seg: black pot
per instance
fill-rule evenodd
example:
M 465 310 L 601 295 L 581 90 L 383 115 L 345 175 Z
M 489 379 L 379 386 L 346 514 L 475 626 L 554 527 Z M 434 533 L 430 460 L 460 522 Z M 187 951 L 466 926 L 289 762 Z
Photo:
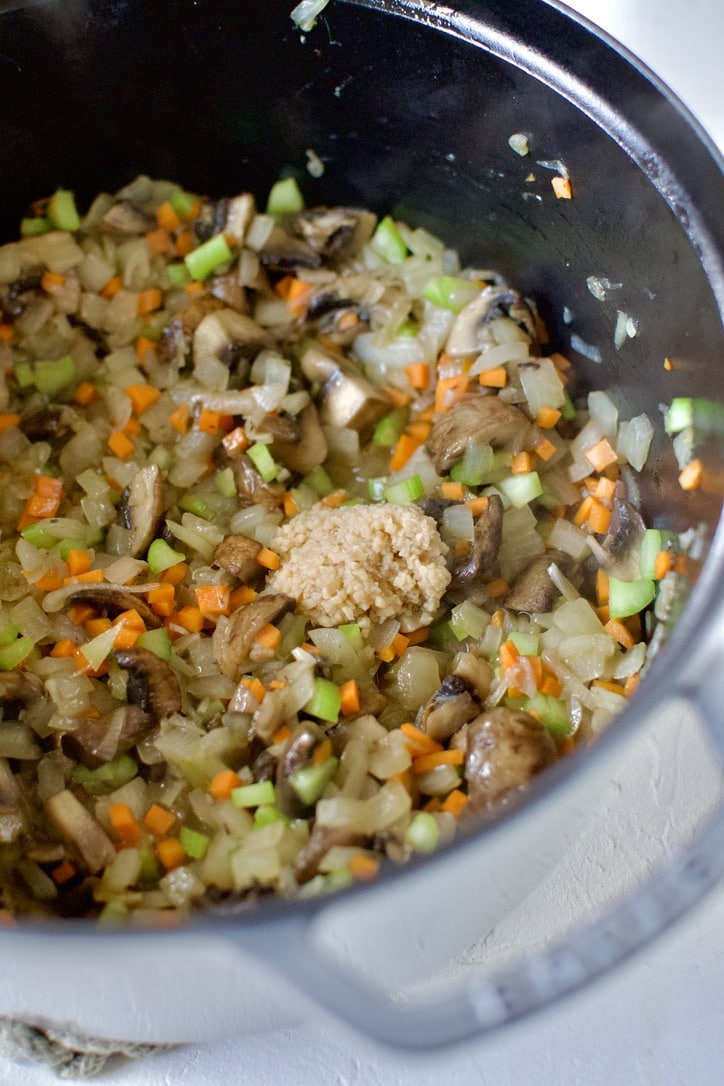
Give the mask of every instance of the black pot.
M 175 179 L 189 189 L 221 195 L 249 189 L 262 196 L 282 172 L 297 176 L 308 203 L 359 203 L 430 228 L 460 250 L 463 260 L 498 269 L 537 302 L 558 347 L 575 361 L 580 389 L 606 388 L 626 418 L 645 410 L 658 427 L 649 468 L 641 481 L 643 512 L 650 524 L 680 529 L 702 523 L 711 546 L 702 575 L 676 630 L 622 723 L 614 725 L 593 751 L 557 767 L 532 792 L 529 804 L 476 841 L 467 840 L 383 880 L 381 890 L 467 867 L 473 852 L 555 804 L 584 765 L 603 767 L 626 727 L 630 731 L 670 693 L 697 689 L 694 700 L 709 716 L 714 739 L 724 748 L 717 708 L 722 691 L 714 663 L 717 601 L 724 585 L 724 540 L 716 532 L 721 503 L 722 436 L 714 431 L 702 445 L 707 485 L 695 493 L 682 491 L 659 408 L 676 396 L 717 397 L 722 385 L 724 286 L 724 180 L 719 156 L 678 103 L 642 68 L 552 1 L 458 0 L 454 11 L 423 0 L 333 0 L 311 32 L 302 35 L 290 20 L 290 0 L 50 0 L 2 6 L 0 17 L 0 232 L 9 241 L 29 201 L 62 186 L 75 190 L 82 206 L 100 189 L 114 190 L 140 172 Z M 721 826 L 716 822 L 643 901 L 647 909 L 625 906 L 586 944 L 574 941 L 527 972 L 510 973 L 490 989 L 497 1002 L 464 998 L 424 1021 L 383 1010 L 329 969 L 322 975 L 303 946 L 302 926 L 322 905 L 270 906 L 263 919 L 217 924 L 253 952 L 268 954 L 327 1006 L 363 1024 L 372 1034 L 410 1046 L 443 1043 L 524 1014 L 613 963 L 654 934 L 712 885 L 724 865 Z M 613 334 L 619 311 L 633 318 L 637 332 L 616 348 Z M 573 199 L 557 199 L 550 182 L 563 167 L 570 177 Z M 586 284 L 592 275 L 621 285 L 600 302 Z M 364 914 L 378 890 L 373 887 L 347 894 Z M 531 154 L 518 157 L 507 142 L 512 133 L 526 133 Z M 325 165 L 321 178 L 306 170 L 310 149 Z M 292 933 L 285 957 L 277 952 L 283 925 Z

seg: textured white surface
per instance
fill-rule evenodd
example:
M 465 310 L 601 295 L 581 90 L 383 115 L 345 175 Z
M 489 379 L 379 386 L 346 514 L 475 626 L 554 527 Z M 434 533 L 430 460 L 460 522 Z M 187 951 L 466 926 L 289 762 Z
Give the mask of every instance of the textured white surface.
M 272 1086 L 437 1086 L 442 1082 L 455 1086 L 493 1083 L 497 1086 L 604 1086 L 614 1083 L 659 1086 L 719 1086 L 724 1049 L 720 1010 L 724 1004 L 724 889 L 713 896 L 672 933 L 625 968 L 572 1001 L 491 1040 L 442 1056 L 414 1060 L 383 1053 L 330 1021 L 278 1031 L 248 1039 L 186 1048 L 112 1071 L 104 1080 L 117 1086 L 219 1086 L 230 1082 Z M 603 812 L 596 827 L 586 828 L 575 852 L 495 934 L 495 953 L 502 953 L 516 941 L 518 927 L 563 928 L 576 900 L 600 905 L 623 883 L 640 881 L 646 868 L 641 859 L 656 845 L 664 856 L 686 824 L 701 812 L 688 797 L 713 797 L 718 779 L 700 744 L 692 743 L 686 723 L 667 734 L 657 770 L 646 779 L 634 820 L 628 825 L 612 812 L 609 825 Z M 579 0 L 571 5 L 626 44 L 676 90 L 720 145 L 724 147 L 724 103 L 720 54 L 724 39 L 724 6 L 720 0 L 690 0 L 685 7 L 672 0 Z M 45 1071 L 0 1063 L 1 1086 L 45 1086 L 57 1080 Z M 445 976 L 466 976 L 478 957 L 494 948 L 485 944 L 448 969 Z M 627 784 L 626 773 L 610 789 L 611 812 L 616 792 Z

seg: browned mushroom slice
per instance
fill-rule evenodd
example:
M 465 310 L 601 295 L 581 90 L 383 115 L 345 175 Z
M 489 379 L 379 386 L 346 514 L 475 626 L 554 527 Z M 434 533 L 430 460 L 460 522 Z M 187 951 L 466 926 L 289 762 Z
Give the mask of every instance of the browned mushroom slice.
M 54 405 L 50 404 L 42 409 L 22 418 L 19 425 L 21 430 L 30 441 L 49 441 L 66 435 L 70 430 L 73 423 L 78 417 L 73 409 L 65 405 Z
M 297 437 L 292 438 L 276 435 L 272 444 L 272 453 L 275 459 L 293 471 L 303 474 L 307 474 L 326 460 L 328 453 L 328 444 L 320 424 L 316 408 L 313 403 L 309 403 L 296 417 Z
M 81 720 L 74 730 L 65 733 L 62 740 L 63 752 L 91 769 L 95 768 L 110 761 L 117 756 L 131 749 L 151 732 L 157 724 L 154 718 L 137 705 L 126 705 L 118 708 L 111 713 L 96 719 Z
M 228 273 L 212 278 L 209 282 L 209 291 L 212 296 L 219 299 L 231 309 L 241 314 L 246 314 L 248 307 L 247 297 L 245 288 L 240 284 L 236 275 Z
M 262 547 L 257 541 L 242 534 L 230 534 L 218 545 L 214 553 L 214 562 L 243 582 L 248 583 L 260 575 L 261 569 L 256 559 Z
M 271 231 L 267 239 L 258 254 L 262 265 L 276 271 L 288 271 L 297 268 L 319 268 L 322 264 L 322 256 L 310 245 L 305 241 L 287 232 L 281 226 L 277 225 Z
M 183 367 L 191 350 L 193 334 L 206 316 L 211 313 L 226 308 L 224 301 L 210 295 L 202 295 L 183 307 L 169 324 L 163 329 L 158 347 L 158 359 L 161 364 L 168 367 Z
M 438 742 L 444 742 L 466 723 L 472 720 L 478 713 L 480 707 L 472 698 L 466 682 L 463 678 L 449 674 L 443 681 L 439 689 L 424 708 L 421 719 L 422 728 L 431 738 Z
M 29 273 L 6 286 L 0 286 L 0 309 L 7 320 L 11 322 L 21 316 L 27 304 L 36 297 L 41 285 L 42 271 Z
M 154 724 L 180 710 L 182 703 L 180 687 L 175 673 L 168 663 L 147 649 L 133 647 L 124 649 L 115 649 L 114 655 L 120 667 L 128 672 L 127 691 L 128 701 L 150 716 Z
M 458 403 L 447 413 L 434 422 L 426 444 L 426 449 L 432 460 L 438 474 L 443 475 L 463 456 L 470 440 L 500 449 L 518 440 L 522 444 L 530 426 L 530 421 L 518 408 L 493 395 L 478 395 Z
M 60 835 L 74 850 L 85 867 L 92 873 L 100 871 L 115 858 L 116 852 L 114 845 L 101 826 L 76 797 L 73 793 L 66 789 L 52 796 L 46 803 L 46 808 L 51 821 Z
M 446 342 L 445 349 L 450 355 L 457 356 L 477 353 L 489 345 L 495 345 L 488 331 L 488 324 L 496 316 L 508 315 L 522 325 L 534 345 L 537 343 L 536 324 L 530 309 L 517 292 L 501 286 L 490 286 L 483 289 L 480 294 L 465 306 L 457 315 Z
M 494 580 L 499 574 L 499 554 L 501 543 L 504 507 L 499 496 L 494 494 L 489 496 L 486 508 L 475 520 L 472 543 L 461 551 L 451 549 L 448 561 L 448 566 L 453 578 L 452 586 L 458 586 L 479 579 L 485 582 Z
M 269 593 L 261 595 L 232 613 L 226 623 L 219 623 L 213 635 L 214 655 L 222 673 L 235 680 L 239 679 L 249 658 L 249 652 L 258 633 L 268 624 L 273 622 L 294 606 L 295 601 L 286 595 Z
M 233 472 L 239 501 L 241 505 L 262 504 L 271 509 L 281 506 L 284 500 L 285 488 L 282 484 L 266 483 L 247 455 L 243 454 L 230 459 L 230 464 Z
M 316 252 L 320 253 L 326 258 L 343 254 L 349 257 L 370 239 L 376 224 L 376 217 L 373 213 L 361 209 L 342 207 L 319 207 L 302 211 L 288 218 L 285 223 L 289 232 L 303 239 Z
M 524 711 L 498 707 L 483 713 L 467 725 L 467 745 L 464 774 L 467 782 L 470 813 L 478 812 L 497 804 L 512 792 L 526 785 L 534 775 L 555 761 L 557 754 L 555 743 L 550 734 L 541 722 Z
M 602 543 L 603 553 L 601 563 L 610 575 L 622 579 L 634 579 L 638 576 L 640 548 L 646 528 L 642 517 L 630 502 L 620 497 L 615 497 L 613 502 L 609 530 Z
M 574 563 L 569 555 L 551 548 L 535 558 L 515 580 L 504 602 L 506 607 L 516 611 L 530 613 L 546 613 L 551 611 L 555 602 L 560 595 L 560 590 L 551 578 L 548 569 L 554 563 L 566 577 L 573 573 Z
M 26 818 L 22 808 L 21 790 L 6 758 L 0 758 L 0 844 L 10 844 L 21 836 L 27 829 Z
M 470 651 L 461 651 L 454 656 L 451 669 L 451 674 L 461 679 L 481 701 L 487 698 L 494 675 L 493 669 L 486 658 Z
M 152 610 L 139 594 L 133 593 L 119 586 L 90 584 L 72 586 L 72 591 L 68 594 L 66 602 L 71 603 L 81 602 L 86 603 L 104 612 L 110 617 L 116 617 L 126 611 L 135 609 L 147 627 L 158 628 L 162 625 L 162 621 Z
M 159 467 L 155 463 L 139 469 L 121 495 L 120 511 L 123 524 L 129 531 L 129 555 L 136 557 L 145 551 L 153 539 L 163 511 L 162 479 Z
M 289 779 L 296 770 L 310 762 L 315 747 L 324 735 L 321 729 L 314 721 L 305 720 L 297 724 L 286 742 L 276 767 L 276 791 L 279 807 L 286 816 L 295 818 L 301 816 L 306 808 L 293 789 Z
M 214 200 L 203 200 L 198 215 L 194 221 L 192 229 L 198 241 L 203 242 L 222 232 L 231 235 L 238 244 L 242 243 L 248 227 L 254 214 L 255 207 L 253 195 L 245 193 L 234 197 L 224 197 Z
M 222 308 L 205 315 L 194 330 L 192 348 L 194 367 L 197 372 L 202 372 L 205 365 L 211 362 L 220 362 L 239 379 L 243 380 L 248 369 L 248 365 L 262 349 L 274 347 L 274 340 L 250 317 L 230 308 Z
M 361 433 L 368 430 L 391 408 L 389 398 L 341 358 L 329 354 L 312 344 L 304 352 L 301 358 L 302 371 L 309 381 L 320 382 L 322 386 L 316 398 L 320 424 L 340 428 L 351 428 Z
M 297 882 L 301 885 L 311 880 L 317 873 L 321 861 L 330 848 L 337 845 L 362 845 L 365 840 L 364 836 L 340 827 L 330 827 L 316 826 L 313 830 L 307 843 L 296 856 L 294 863 L 294 874 Z
M 155 220 L 143 212 L 129 201 L 124 200 L 113 204 L 103 217 L 100 225 L 102 230 L 115 235 L 128 236 L 146 234 L 155 224 Z

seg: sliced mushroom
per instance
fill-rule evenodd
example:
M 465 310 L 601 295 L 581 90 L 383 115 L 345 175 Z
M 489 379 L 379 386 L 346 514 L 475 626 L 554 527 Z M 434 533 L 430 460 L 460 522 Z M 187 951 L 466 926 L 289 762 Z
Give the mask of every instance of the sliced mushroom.
M 48 613 L 56 613 L 71 603 L 84 602 L 104 612 L 110 617 L 114 617 L 128 610 L 135 609 L 144 621 L 146 627 L 157 628 L 161 626 L 161 620 L 141 598 L 143 593 L 156 586 L 144 584 L 129 586 L 118 585 L 110 583 L 102 585 L 96 584 L 69 585 L 46 594 L 42 602 L 43 609 Z
M 375 229 L 376 217 L 373 213 L 361 209 L 342 207 L 320 207 L 302 211 L 289 218 L 285 224 L 290 232 L 303 239 L 315 252 L 320 253 L 326 258 L 343 255 L 350 256 L 369 240 Z
M 11 322 L 21 316 L 27 304 L 37 296 L 41 286 L 42 271 L 27 274 L 6 286 L 0 286 L 0 309 L 7 320 Z
M 236 275 L 229 273 L 212 278 L 209 282 L 209 290 L 211 295 L 220 300 L 231 309 L 243 315 L 247 312 L 248 304 L 245 288 L 240 284 Z
M 294 600 L 284 594 L 263 594 L 235 611 L 230 615 L 227 622 L 218 624 L 213 635 L 214 656 L 222 673 L 228 677 L 238 681 L 249 658 L 249 652 L 257 635 L 265 625 L 273 622 L 294 607 Z
M 0 758 L 0 845 L 7 845 L 18 839 L 26 831 L 27 823 L 22 807 L 21 790 L 6 758 Z
M 535 558 L 515 580 L 505 600 L 505 606 L 516 611 L 530 613 L 546 613 L 551 611 L 561 591 L 550 576 L 548 569 L 554 563 L 566 577 L 573 573 L 575 565 L 570 555 L 551 548 Z
M 56 405 L 50 404 L 42 409 L 22 418 L 19 425 L 21 430 L 30 441 L 51 441 L 65 436 L 70 430 L 73 423 L 77 418 L 76 412 L 66 405 Z
M 180 686 L 175 673 L 169 664 L 154 653 L 147 649 L 132 647 L 125 649 L 116 649 L 113 655 L 121 668 L 128 672 L 127 691 L 128 701 L 150 716 L 154 724 L 180 710 L 182 705 Z
M 537 342 L 535 320 L 529 308 L 517 292 L 501 286 L 490 286 L 483 289 L 480 294 L 465 306 L 457 315 L 447 339 L 445 347 L 446 352 L 454 356 L 478 353 L 486 347 L 494 344 L 487 330 L 488 323 L 497 315 L 506 314 L 523 325 L 533 344 Z
M 118 708 L 111 713 L 97 719 L 82 720 L 74 730 L 65 732 L 62 741 L 62 748 L 64 753 L 91 769 L 106 763 L 135 746 L 155 728 L 157 721 L 138 705 L 126 705 Z
M 390 408 L 389 398 L 347 363 L 322 351 L 319 347 L 312 345 L 305 350 L 301 358 L 301 368 L 308 380 L 323 383 L 316 399 L 319 410 L 319 422 L 324 425 L 340 428 L 350 428 L 362 433 L 375 424 Z
M 153 227 L 155 220 L 151 218 L 129 201 L 123 200 L 113 204 L 103 217 L 101 221 L 101 229 L 115 235 L 128 236 L 145 234 Z
M 453 675 L 448 675 L 422 712 L 421 725 L 424 731 L 435 741 L 446 741 L 462 726 L 477 716 L 480 707 L 472 698 L 466 682 L 463 678 Z
M 204 241 L 221 232 L 230 234 L 239 245 L 243 242 L 246 232 L 255 212 L 255 205 L 253 196 L 247 192 L 231 198 L 224 197 L 213 201 L 207 200 L 203 202 L 198 216 L 194 222 L 194 233 L 199 241 Z
M 307 810 L 294 791 L 289 780 L 295 770 L 309 763 L 313 752 L 323 735 L 321 728 L 311 720 L 305 720 L 296 725 L 286 743 L 277 764 L 276 775 L 276 792 L 279 807 L 286 816 L 294 818 L 299 817 Z
M 250 361 L 263 349 L 273 347 L 273 340 L 252 318 L 229 308 L 223 308 L 207 314 L 199 323 L 193 334 L 192 351 L 195 371 L 201 371 L 208 362 L 222 362 L 239 381 L 245 379 Z
M 322 265 L 323 258 L 310 244 L 298 237 L 293 236 L 277 224 L 272 230 L 258 254 L 262 265 L 277 271 L 288 271 L 297 268 L 315 269 Z
M 243 582 L 248 583 L 260 576 L 261 568 L 256 559 L 262 547 L 257 541 L 240 533 L 227 535 L 217 547 L 214 553 L 214 562 Z
M 470 813 L 478 812 L 498 804 L 513 792 L 525 786 L 533 776 L 556 760 L 557 754 L 555 743 L 550 734 L 541 722 L 524 711 L 499 707 L 484 712 L 467 725 L 467 744 L 464 775 L 467 782 Z
M 163 329 L 158 349 L 158 360 L 163 366 L 182 369 L 191 350 L 192 339 L 195 331 L 206 316 L 212 313 L 226 308 L 224 301 L 211 295 L 202 295 L 183 307 L 169 324 Z
M 629 501 L 616 496 L 613 502 L 609 530 L 602 544 L 606 556 L 603 563 L 608 573 L 621 579 L 634 579 L 638 576 L 640 548 L 646 529 L 643 519 L 634 506 Z
M 451 669 L 451 675 L 461 679 L 481 702 L 488 696 L 494 675 L 493 669 L 486 658 L 469 651 L 461 651 L 454 656 Z
M 328 444 L 319 421 L 317 410 L 313 403 L 309 403 L 296 417 L 297 434 L 296 438 L 287 438 L 277 435 L 272 444 L 271 450 L 275 459 L 293 471 L 303 474 L 307 474 L 326 460 L 328 453 Z
M 230 459 L 230 463 L 233 473 L 239 501 L 242 506 L 253 504 L 261 504 L 270 509 L 279 508 L 284 501 L 285 489 L 283 485 L 275 483 L 266 483 L 248 456 L 241 454 Z
M 93 874 L 101 870 L 115 858 L 116 852 L 114 845 L 98 822 L 80 802 L 72 792 L 66 789 L 52 796 L 46 803 L 46 808 L 51 821 L 61 836 L 75 851 L 85 867 Z
M 136 557 L 145 551 L 153 539 L 163 512 L 162 478 L 160 468 L 155 463 L 139 469 L 132 480 L 124 490 L 121 497 L 120 510 L 123 525 L 129 530 L 129 555 Z
M 469 440 L 501 448 L 516 442 L 523 444 L 531 422 L 519 409 L 496 396 L 478 395 L 458 403 L 448 412 L 434 422 L 426 444 L 426 449 L 432 460 L 438 474 L 443 475 L 464 455 Z
M 499 553 L 501 544 L 504 507 L 499 495 L 493 494 L 488 497 L 487 508 L 474 520 L 473 537 L 471 544 L 461 551 L 451 549 L 448 559 L 448 566 L 453 577 L 452 583 L 455 587 L 466 584 L 478 578 L 485 582 L 495 579 L 499 574 Z
M 364 836 L 342 827 L 333 827 L 315 826 L 307 843 L 296 856 L 294 863 L 294 872 L 296 880 L 300 885 L 310 881 L 318 872 L 319 864 L 331 847 L 338 845 L 347 845 L 351 846 L 362 845 L 365 840 Z

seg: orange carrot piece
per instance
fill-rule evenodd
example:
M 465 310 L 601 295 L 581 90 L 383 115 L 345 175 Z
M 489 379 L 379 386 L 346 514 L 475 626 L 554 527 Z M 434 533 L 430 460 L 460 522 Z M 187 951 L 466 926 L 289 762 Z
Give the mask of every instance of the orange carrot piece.
M 352 679 L 341 684 L 339 688 L 341 697 L 340 711 L 343 716 L 351 715 L 359 712 L 360 706 L 359 690 L 356 680 Z
M 450 749 L 431 753 L 419 755 L 413 759 L 413 769 L 416 774 L 422 774 L 443 765 L 455 766 L 459 766 L 463 764 L 465 759 L 465 751 L 461 749 Z
M 680 473 L 678 479 L 680 487 L 684 490 L 691 490 L 698 489 L 701 485 L 703 478 L 703 465 L 701 459 L 694 459 L 688 463 Z
M 75 576 L 85 573 L 90 569 L 92 562 L 91 554 L 87 550 L 81 549 L 71 549 L 68 553 L 66 561 L 70 575 Z
M 35 583 L 35 587 L 47 592 L 52 591 L 64 586 L 64 579 L 60 574 L 53 572 L 49 572 L 40 577 Z
M 100 569 L 91 569 L 76 576 L 70 576 L 64 579 L 64 584 L 85 584 L 102 583 L 104 579 L 103 571 Z
M 141 335 L 137 338 L 134 348 L 138 362 L 143 367 L 147 366 L 149 360 L 152 360 L 156 353 L 157 347 L 155 342 L 146 336 Z
M 11 427 L 17 426 L 20 421 L 20 416 L 15 413 L 4 413 L 0 415 L 0 434 Z
M 190 230 L 185 229 L 180 231 L 176 237 L 175 247 L 177 256 L 182 257 L 187 256 L 193 247 L 193 237 Z M 184 284 L 184 291 L 187 287 L 193 284 Z M 203 283 L 197 284 L 203 289 Z M 197 290 L 195 293 L 199 293 Z
M 508 377 L 508 373 L 504 366 L 500 365 L 483 372 L 479 376 L 479 384 L 484 387 L 497 388 L 503 388 L 507 385 Z
M 259 592 L 247 585 L 243 585 L 231 591 L 230 598 L 230 611 L 233 611 L 257 598 Z
M 413 388 L 417 390 L 422 390 L 427 389 L 430 383 L 431 374 L 431 370 L 429 365 L 425 363 L 414 363 L 405 367 L 405 372 Z
M 94 617 L 87 620 L 84 627 L 89 637 L 93 638 L 104 632 L 110 628 L 112 624 L 110 619 L 106 617 Z
M 157 588 L 149 590 L 145 595 L 146 601 L 154 612 L 156 614 L 162 617 L 168 617 L 173 613 L 175 604 L 175 588 L 173 584 L 168 582 L 163 582 Z
M 50 656 L 56 658 L 69 658 L 73 656 L 77 646 L 76 642 L 69 639 L 60 639 L 53 647 L 50 652 Z
M 113 276 L 106 282 L 99 292 L 102 297 L 108 300 L 112 299 L 120 290 L 122 286 L 120 276 Z
M 77 603 L 69 608 L 66 613 L 68 618 L 76 625 L 84 625 L 87 621 L 95 616 L 97 612 L 91 605 L 83 603 Z
M 390 472 L 396 472 L 402 469 L 416 450 L 420 447 L 421 442 L 411 437 L 407 434 L 402 434 L 394 448 L 390 461 Z
M 222 444 L 225 450 L 230 456 L 234 456 L 244 452 L 249 447 L 250 442 L 243 427 L 239 426 L 230 431 L 222 440 Z
M 47 293 L 51 293 L 61 287 L 65 284 L 65 276 L 61 273 L 46 270 L 41 277 L 41 289 Z
M 458 501 L 462 501 L 464 497 L 464 488 L 461 482 L 446 481 L 441 484 L 441 492 L 443 497 L 449 500 Z
M 436 741 L 412 723 L 404 723 L 400 726 L 400 730 L 405 737 L 407 750 L 414 757 L 422 754 L 426 754 L 443 751 L 442 745 Z
M 402 656 L 409 646 L 409 639 L 404 633 L 398 633 L 393 640 L 391 645 L 393 652 L 396 657 Z
M 150 289 L 139 292 L 137 299 L 137 306 L 136 308 L 137 316 L 141 317 L 149 314 L 161 308 L 162 302 L 162 294 L 159 288 L 150 288 Z
M 489 504 L 489 498 L 486 496 L 480 496 L 464 502 L 471 511 L 473 518 L 477 518 L 487 511 Z
M 176 822 L 176 816 L 173 812 L 157 803 L 153 803 L 146 812 L 143 818 L 144 825 L 156 836 L 161 836 L 169 832 Z
M 280 566 L 280 560 L 277 553 L 266 547 L 262 547 L 256 556 L 256 562 L 264 568 L 271 570 L 277 570 Z
M 108 805 L 108 816 L 113 830 L 122 843 L 129 845 L 137 843 L 141 835 L 141 829 L 130 807 L 124 803 L 114 803 Z
M 324 507 L 335 509 L 340 507 L 347 498 L 347 491 L 343 489 L 338 489 L 322 498 L 320 502 Z
M 181 220 L 170 202 L 165 200 L 156 210 L 155 215 L 158 225 L 167 231 L 172 232 L 176 230 L 181 224 Z
M 537 425 L 543 429 L 550 429 L 556 426 L 561 417 L 561 413 L 558 409 L 550 407 L 543 407 L 540 411 L 536 419 Z
M 99 399 L 99 393 L 97 388 L 89 381 L 83 381 L 76 389 L 74 393 L 74 401 L 81 406 L 87 406 Z
M 488 596 L 493 599 L 499 599 L 507 595 L 510 589 L 509 584 L 505 578 L 500 577 L 495 579 L 484 586 Z
M 597 472 L 601 472 L 607 467 L 617 462 L 617 453 L 606 438 L 603 438 L 583 453 L 585 458 Z
M 107 444 L 114 455 L 120 459 L 125 459 L 133 453 L 135 449 L 134 443 L 121 431 L 117 430 L 112 433 L 108 439 Z
M 517 647 L 513 642 L 508 640 L 502 643 L 499 650 L 499 655 L 500 663 L 505 671 L 515 666 L 519 658 L 519 653 Z
M 281 632 L 278 627 L 271 624 L 267 624 L 259 632 L 254 639 L 254 643 L 259 645 L 273 652 L 278 648 L 282 638 Z
M 240 681 L 245 685 L 257 702 L 262 703 L 266 693 L 266 689 L 262 681 L 258 678 L 254 677 L 255 678 L 244 678 Z
M 469 381 L 467 374 L 463 372 L 438 380 L 435 391 L 435 410 L 439 413 L 446 413 L 461 399 L 467 390 Z
M 441 805 L 441 810 L 453 814 L 456 818 L 462 813 L 468 802 L 468 796 L 459 789 L 453 789 L 447 796 Z
M 148 384 L 138 384 L 127 386 L 124 391 L 131 401 L 132 407 L 135 414 L 140 415 L 151 407 L 157 402 L 161 395 L 161 391 L 153 386 Z
M 11 342 L 14 336 L 14 329 L 13 325 L 6 323 L 0 323 L 0 342 Z
M 160 860 L 166 870 L 169 871 L 183 865 L 186 861 L 186 852 L 178 838 L 165 838 L 157 842 L 156 846 L 156 850 Z
M 372 879 L 378 874 L 379 868 L 379 861 L 375 857 L 359 854 L 351 859 L 348 865 L 348 869 L 352 877 L 358 881 L 366 881 Z
M 560 176 L 552 177 L 551 182 L 556 198 L 570 200 L 573 198 L 571 183 L 569 179 Z
M 382 390 L 387 396 L 393 406 L 398 407 L 405 406 L 410 403 L 411 396 L 402 390 L 391 385 L 383 385 Z
M 635 642 L 629 630 L 619 621 L 611 619 L 605 623 L 604 628 L 608 634 L 618 642 L 623 648 L 628 649 L 632 648 Z
M 627 678 L 624 684 L 624 696 L 628 698 L 632 697 L 638 687 L 640 681 L 640 677 L 639 673 L 637 673 L 628 677 Z
M 597 480 L 593 494 L 599 501 L 608 502 L 612 501 L 615 494 L 616 486 L 615 481 L 603 476 Z
M 182 582 L 188 572 L 189 567 L 188 563 L 181 561 L 163 571 L 160 577 L 161 582 L 176 586 Z
M 588 523 L 590 527 L 595 534 L 603 534 L 607 533 L 609 528 L 612 514 L 611 509 L 606 506 L 596 498 L 593 498 L 588 517 Z
M 191 420 L 191 412 L 188 404 L 183 403 L 170 414 L 169 421 L 176 431 L 181 435 L 185 435 L 189 428 Z
M 211 435 L 216 435 L 220 432 L 222 415 L 218 412 L 207 408 L 202 408 L 197 421 L 198 430 Z
M 210 794 L 217 799 L 229 799 L 232 791 L 236 788 L 242 785 L 242 781 L 236 772 L 227 769 L 217 772 L 211 781 L 209 788 Z
M 546 673 L 539 685 L 539 691 L 543 694 L 558 698 L 561 694 L 563 689 L 562 684 L 555 676 Z
M 556 447 L 554 443 L 545 437 L 535 442 L 534 446 L 534 450 L 537 456 L 544 461 L 549 461 L 556 451 Z
M 75 876 L 77 871 L 73 864 L 67 860 L 63 860 L 55 867 L 50 872 L 52 878 L 56 885 L 63 885 Z
M 432 428 L 431 421 L 419 419 L 409 423 L 406 432 L 413 438 L 421 442 L 425 442 L 428 438 Z
M 286 725 L 282 725 L 276 729 L 272 736 L 272 741 L 274 745 L 286 742 L 291 736 L 291 729 Z
M 602 569 L 598 569 L 596 573 L 596 598 L 599 605 L 604 605 L 608 603 L 609 599 L 609 580 L 608 573 Z
M 293 494 L 290 490 L 284 493 L 283 506 L 284 515 L 289 518 L 295 516 L 298 512 L 298 506 Z
M 385 648 L 377 651 L 375 654 L 378 659 L 385 663 L 391 663 L 395 658 L 395 653 L 391 644 Z
M 624 685 L 614 682 L 600 679 L 594 679 L 591 685 L 620 695 L 625 696 Z
M 317 746 L 313 751 L 312 760 L 313 764 L 317 766 L 322 765 L 331 757 L 333 751 L 332 744 L 328 737 L 325 737 Z
M 429 634 L 429 627 L 421 627 L 414 631 L 411 631 L 405 634 L 406 637 L 410 646 L 421 644 L 428 640 Z
M 512 474 L 521 474 L 533 471 L 535 466 L 535 455 L 529 452 L 522 451 L 512 456 L 511 470 Z
M 228 615 L 230 606 L 230 587 L 225 584 L 198 585 L 194 590 L 199 610 L 204 617 Z
M 587 522 L 594 499 L 588 494 L 582 501 L 572 519 L 574 524 L 579 527 Z

